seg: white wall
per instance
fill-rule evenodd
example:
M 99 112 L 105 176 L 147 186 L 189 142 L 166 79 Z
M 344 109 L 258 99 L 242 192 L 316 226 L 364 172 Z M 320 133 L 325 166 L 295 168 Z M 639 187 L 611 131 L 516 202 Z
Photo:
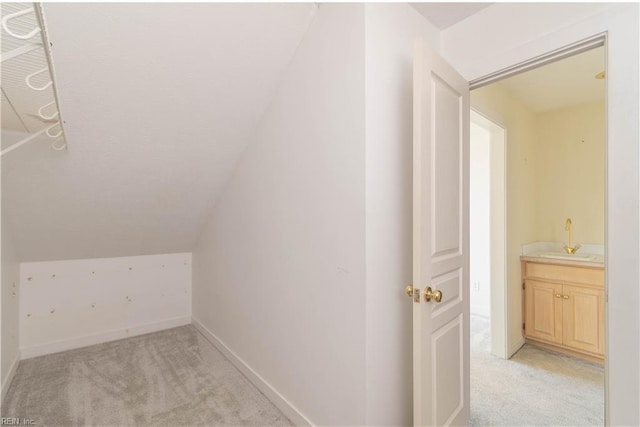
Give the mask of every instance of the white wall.
M 2 213 L 1 238 L 1 288 L 0 297 L 1 305 L 0 309 L 1 343 L 0 362 L 1 366 L 0 379 L 2 386 L 1 396 L 3 399 L 8 389 L 19 359 L 19 331 L 18 327 L 19 315 L 19 266 L 12 240 L 11 231 L 7 225 L 6 216 Z
M 20 345 L 22 359 L 151 332 L 190 323 L 191 311 L 191 253 L 186 253 L 126 257 L 24 263 L 20 265 L 21 296 L 20 301 Z
M 404 293 L 404 286 L 412 281 L 412 165 L 413 51 L 415 39 L 424 37 L 439 51 L 439 31 L 413 8 L 406 4 L 367 4 L 365 29 L 366 41 L 366 214 L 367 287 L 366 292 L 367 331 L 366 335 L 367 383 L 367 425 L 412 425 L 412 309 L 410 300 Z
M 472 122 L 470 136 L 470 236 L 470 313 L 490 318 L 491 274 L 491 244 L 490 209 L 491 195 L 490 180 L 491 162 L 490 131 Z
M 636 338 L 640 337 L 639 246 L 640 219 L 638 213 L 639 194 L 638 175 L 639 163 L 638 136 L 639 10 L 638 4 L 585 3 L 557 4 L 525 4 L 501 3 L 493 5 L 442 32 L 443 53 L 455 67 L 471 80 L 597 34 L 607 32 L 607 169 L 606 257 L 608 298 L 607 353 L 608 403 L 607 423 L 614 425 L 640 425 L 640 344 Z
M 259 375 L 263 391 L 272 387 L 282 398 L 277 402 L 296 423 L 312 422 L 319 425 L 359 425 L 365 423 L 365 250 L 364 5 L 322 4 L 282 79 L 281 84 L 220 199 L 194 251 L 193 320 L 213 340 L 219 340 L 235 355 L 234 362 L 245 365 Z

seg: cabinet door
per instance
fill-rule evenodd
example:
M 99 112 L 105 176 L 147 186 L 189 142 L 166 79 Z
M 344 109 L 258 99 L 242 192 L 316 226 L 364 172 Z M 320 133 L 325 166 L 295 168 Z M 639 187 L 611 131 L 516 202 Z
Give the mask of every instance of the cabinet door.
M 598 354 L 604 354 L 604 290 L 575 286 L 563 285 L 563 341 L 564 345 Z
M 562 344 L 562 311 L 563 307 L 562 300 L 562 285 L 534 280 L 525 280 L 525 329 L 524 334 L 529 337 L 543 340 L 555 343 Z

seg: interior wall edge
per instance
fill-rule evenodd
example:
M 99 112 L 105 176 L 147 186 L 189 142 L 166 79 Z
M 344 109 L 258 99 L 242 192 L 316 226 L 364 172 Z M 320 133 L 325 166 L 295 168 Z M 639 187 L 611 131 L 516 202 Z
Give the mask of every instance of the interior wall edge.
M 315 422 L 321 425 L 363 424 L 365 417 L 365 315 L 362 294 L 365 289 L 365 226 L 364 31 L 364 6 L 360 4 L 324 4 L 318 10 L 292 60 L 275 97 L 243 155 L 232 179 L 225 187 L 193 253 L 193 315 Z M 253 298 L 254 291 L 259 291 L 259 298 Z
M 516 353 L 525 345 L 525 340 L 523 336 L 521 339 L 512 344 L 508 351 L 508 353 L 506 359 L 510 359 Z
M 6 376 L 4 376 L 2 380 L 1 391 L 0 402 L 3 402 L 7 392 L 15 375 L 18 366 L 20 361 L 20 353 L 15 356 L 15 358 L 11 364 Z M 0 403 L 0 408 L 2 406 Z
M 7 204 L 3 204 L 1 215 L 1 267 L 0 306 L 1 318 L 0 322 L 1 330 L 0 339 L 1 343 L 0 364 L 0 380 L 2 384 L 2 392 L 5 392 L 11 381 L 16 365 L 15 361 L 20 358 L 19 343 L 19 309 L 20 299 L 19 260 L 17 251 L 12 238 L 12 233 L 4 209 Z M 4 187 L 4 178 L 1 183 Z
M 126 255 L 108 256 L 92 257 L 94 256 L 82 257 L 47 259 L 20 259 L 20 264 L 43 263 L 70 262 L 74 262 L 76 261 L 81 262 L 91 260 L 95 260 L 99 261 L 104 260 L 112 260 L 136 258 L 170 255 L 192 254 L 192 250 L 185 250 L 183 251 L 177 250 L 175 251 L 161 252 L 153 251 L 141 253 L 131 253 Z
M 312 426 L 317 425 L 312 422 L 271 384 L 265 379 L 254 369 L 235 353 L 219 338 L 194 317 L 192 317 L 191 322 L 195 328 L 239 370 L 253 385 L 257 388 L 297 426 Z
M 412 242 L 413 94 L 413 65 L 414 43 L 417 38 L 424 38 L 436 51 L 440 53 L 440 31 L 432 23 L 409 4 L 365 3 L 365 175 L 366 281 L 365 295 L 366 337 L 366 391 L 365 426 L 412 425 L 413 386 L 412 373 L 412 307 L 402 290 L 404 285 L 412 282 Z
M 291 55 L 287 63 L 283 68 L 276 84 L 266 102 L 264 109 L 259 116 L 258 123 L 243 143 L 243 148 L 235 160 L 230 172 L 226 179 L 222 184 L 218 195 L 210 201 L 209 213 L 200 224 L 190 249 L 192 253 L 199 245 L 202 238 L 209 223 L 213 218 L 218 204 L 227 190 L 230 184 L 235 178 L 243 158 L 248 150 L 252 140 L 254 140 L 261 124 L 277 99 L 277 95 L 281 87 L 286 80 L 290 66 L 297 54 L 299 49 L 309 30 L 317 16 L 322 3 L 314 3 L 314 6 L 310 14 L 311 18 L 308 23 L 306 28 Z

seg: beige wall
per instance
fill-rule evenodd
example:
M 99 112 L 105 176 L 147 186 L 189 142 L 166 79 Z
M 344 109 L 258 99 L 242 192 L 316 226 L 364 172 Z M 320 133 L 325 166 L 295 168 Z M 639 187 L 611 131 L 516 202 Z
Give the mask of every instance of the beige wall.
M 535 226 L 536 240 L 542 241 L 567 242 L 567 234 L 564 230 L 564 224 L 567 217 L 573 218 L 574 240 L 579 243 L 604 244 L 604 172 L 605 137 L 604 102 L 597 101 L 546 112 L 536 116 L 536 148 L 537 164 L 536 173 L 537 181 Z
M 507 284 L 508 288 L 507 339 L 507 352 L 511 355 L 522 343 L 521 325 L 522 317 L 520 263 L 519 257 L 521 245 L 535 240 L 535 204 L 533 195 L 535 194 L 535 117 L 524 104 L 510 94 L 499 82 L 471 92 L 471 104 L 473 109 L 506 129 L 506 151 L 507 223 Z

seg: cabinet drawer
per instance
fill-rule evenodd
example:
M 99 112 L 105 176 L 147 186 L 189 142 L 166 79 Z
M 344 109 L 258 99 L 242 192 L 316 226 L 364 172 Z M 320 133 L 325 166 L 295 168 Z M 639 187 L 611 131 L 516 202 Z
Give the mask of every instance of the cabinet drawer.
M 545 279 L 555 282 L 568 283 L 575 283 L 592 285 L 604 287 L 604 268 L 596 268 L 576 267 L 547 264 L 542 264 L 531 262 L 525 262 L 525 277 Z

